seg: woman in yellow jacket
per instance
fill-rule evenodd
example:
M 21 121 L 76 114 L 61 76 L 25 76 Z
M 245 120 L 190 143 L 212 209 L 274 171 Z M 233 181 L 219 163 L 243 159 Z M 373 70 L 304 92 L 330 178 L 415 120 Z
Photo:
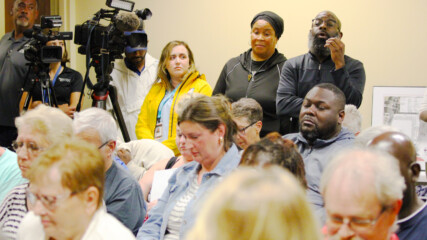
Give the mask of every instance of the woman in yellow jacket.
M 195 66 L 193 54 L 188 45 L 182 41 L 171 41 L 163 49 L 158 67 L 157 80 L 153 85 L 145 99 L 140 112 L 136 126 L 136 135 L 138 139 L 154 139 L 160 141 L 174 151 L 175 155 L 179 155 L 175 140 L 176 136 L 177 114 L 175 111 L 179 100 L 184 94 L 195 92 L 210 96 L 212 93 L 212 89 L 206 80 L 204 75 L 199 74 Z

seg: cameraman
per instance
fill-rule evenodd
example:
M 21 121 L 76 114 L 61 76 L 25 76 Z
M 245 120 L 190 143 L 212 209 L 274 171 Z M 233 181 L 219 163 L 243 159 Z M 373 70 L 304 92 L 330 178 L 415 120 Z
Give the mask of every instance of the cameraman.
M 14 122 L 15 117 L 19 116 L 19 91 L 23 86 L 26 74 L 28 69 L 22 48 L 25 43 L 30 40 L 23 35 L 24 31 L 33 27 L 35 21 L 38 17 L 38 0 L 14 0 L 12 11 L 14 27 L 13 31 L 5 34 L 0 41 L 0 145 L 6 147 L 10 148 L 12 141 L 16 139 L 17 135 L 17 131 Z
M 49 74 L 59 109 L 60 109 L 70 117 L 73 118 L 79 99 L 83 83 L 82 75 L 78 72 L 70 68 L 66 67 L 66 62 L 69 62 L 65 40 L 54 40 L 46 42 L 46 46 L 60 46 L 62 49 L 62 58 L 60 62 L 51 63 L 49 66 Z M 36 81 L 31 91 L 32 101 L 30 108 L 34 108 L 43 102 L 43 95 L 45 96 L 44 102 L 48 102 L 46 91 L 42 94 L 40 81 Z M 23 103 L 32 86 L 27 85 L 21 101 L 20 110 L 22 110 Z
M 129 136 L 131 140 L 137 140 L 135 133 L 135 127 L 141 107 L 147 94 L 156 78 L 158 62 L 160 62 L 147 53 L 147 48 L 132 48 L 128 45 L 125 49 L 125 56 L 124 60 L 120 59 L 115 62 L 114 68 L 111 74 L 112 80 L 111 84 L 117 88 L 117 99 L 120 106 Z M 125 34 L 136 33 L 145 33 L 145 30 L 137 30 L 130 32 L 125 32 Z M 111 104 L 107 104 L 108 109 L 112 109 Z

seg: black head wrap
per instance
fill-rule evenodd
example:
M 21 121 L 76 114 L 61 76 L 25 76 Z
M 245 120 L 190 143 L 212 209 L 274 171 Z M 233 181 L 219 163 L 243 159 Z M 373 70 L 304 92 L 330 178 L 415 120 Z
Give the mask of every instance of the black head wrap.
M 265 12 L 261 12 L 256 15 L 251 22 L 251 28 L 253 27 L 254 23 L 258 20 L 262 19 L 268 22 L 272 26 L 275 31 L 275 34 L 278 39 L 280 38 L 284 30 L 284 22 L 282 18 L 280 16 L 273 12 L 269 11 L 263 11 Z

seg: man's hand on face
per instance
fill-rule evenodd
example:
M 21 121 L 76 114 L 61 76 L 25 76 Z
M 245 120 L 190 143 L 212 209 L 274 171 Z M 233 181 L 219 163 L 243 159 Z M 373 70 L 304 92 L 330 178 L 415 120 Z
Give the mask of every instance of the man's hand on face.
M 344 53 L 345 55 L 345 44 L 341 41 L 340 37 L 333 37 L 335 38 L 330 38 L 326 40 L 325 48 L 326 47 L 330 49 L 332 61 L 335 63 L 335 70 L 337 70 L 345 66 Z

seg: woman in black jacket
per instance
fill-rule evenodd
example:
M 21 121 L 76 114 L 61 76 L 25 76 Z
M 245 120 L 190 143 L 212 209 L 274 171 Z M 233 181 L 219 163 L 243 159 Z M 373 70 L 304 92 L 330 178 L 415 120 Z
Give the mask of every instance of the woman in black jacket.
M 276 45 L 283 32 L 284 28 L 283 19 L 275 13 L 268 11 L 257 14 L 251 22 L 251 49 L 228 61 L 222 71 L 216 84 L 213 94 L 223 94 L 229 98 L 233 102 L 245 97 L 254 99 L 263 107 L 263 126 L 261 132 L 261 137 L 270 132 L 276 131 L 284 134 L 288 132 L 289 120 L 281 119 L 276 115 L 276 93 L 280 77 L 280 73 L 283 65 L 287 58 L 276 49 Z

